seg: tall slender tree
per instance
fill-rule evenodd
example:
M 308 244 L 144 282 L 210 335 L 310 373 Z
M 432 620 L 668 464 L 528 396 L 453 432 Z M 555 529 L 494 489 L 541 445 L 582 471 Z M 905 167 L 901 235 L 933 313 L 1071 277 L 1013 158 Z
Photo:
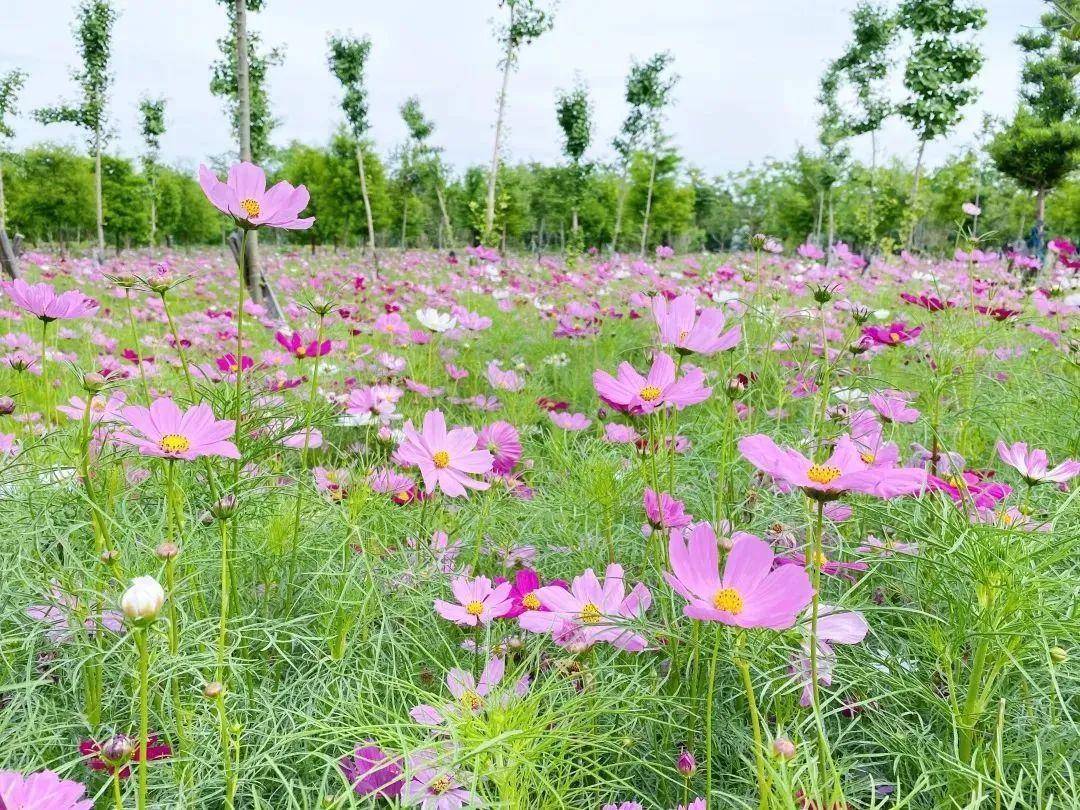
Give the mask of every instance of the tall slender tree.
M 1077 77 L 1080 73 L 1080 50 L 1073 12 L 1080 9 L 1080 3 L 1072 2 L 1072 10 L 1065 3 L 1053 2 L 1049 11 L 1043 15 L 1040 28 L 1021 33 L 1015 40 L 1026 56 L 1021 74 L 1020 104 L 1011 122 L 992 139 L 988 151 L 998 170 L 1012 178 L 1022 187 L 1036 192 L 1035 220 L 1040 246 L 1044 240 L 1045 207 L 1047 195 L 1080 165 L 1080 94 L 1077 87 Z
M 27 74 L 17 69 L 0 76 L 0 266 L 5 274 L 12 278 L 18 276 L 17 258 L 10 242 L 6 228 L 6 204 L 3 180 L 3 146 L 5 141 L 15 134 L 7 116 L 17 113 L 16 104 L 18 95 L 24 84 Z
M 644 141 L 650 166 L 640 242 L 640 255 L 644 255 L 648 241 L 654 187 L 656 180 L 656 167 L 664 141 L 663 124 L 664 111 L 671 99 L 671 94 L 679 79 L 678 75 L 668 71 L 674 57 L 668 52 L 660 52 L 644 63 L 634 62 L 627 80 L 626 99 L 631 108 L 630 116 Z
M 210 86 L 211 92 L 224 100 L 237 141 L 239 160 L 258 163 L 270 154 L 270 134 L 278 122 L 271 113 L 266 83 L 269 68 L 282 62 L 283 54 L 278 47 L 264 53 L 260 48 L 259 36 L 248 29 L 248 13 L 263 10 L 266 0 L 217 0 L 225 7 L 228 19 L 228 35 L 217 42 L 222 58 L 213 64 Z M 247 236 L 244 266 L 246 287 L 253 301 L 268 306 L 275 317 L 281 317 L 280 309 L 261 271 L 258 259 L 258 231 L 251 231 Z M 229 240 L 239 263 L 240 240 L 235 232 Z
M 579 210 L 588 176 L 592 169 L 591 164 L 583 160 L 592 138 L 592 113 L 587 87 L 580 81 L 573 89 L 559 94 L 556 103 L 556 117 L 563 134 L 563 152 L 568 161 L 568 174 L 571 203 L 571 237 L 568 254 L 572 257 L 581 252 L 583 241 L 578 219 Z
M 402 209 L 402 248 L 407 246 L 408 205 L 417 185 L 420 181 L 426 159 L 427 149 L 426 142 L 434 130 L 434 124 L 424 116 L 418 96 L 410 96 L 398 109 L 407 129 L 408 136 L 401 153 Z
M 912 36 L 912 43 L 905 67 L 903 82 L 908 96 L 898 105 L 897 110 L 914 132 L 919 143 L 911 195 L 911 219 L 906 241 L 912 245 L 918 217 L 918 195 L 926 144 L 951 130 L 962 116 L 964 108 L 975 99 L 977 92 L 971 82 L 983 64 L 983 57 L 976 43 L 959 39 L 963 35 L 985 27 L 985 9 L 977 5 L 969 5 L 961 0 L 903 0 L 897 12 L 897 23 Z
M 149 233 L 149 247 L 152 252 L 156 242 L 157 218 L 157 185 L 158 163 L 160 151 L 160 140 L 165 131 L 165 100 L 161 98 L 144 98 L 139 102 L 140 124 L 140 131 L 145 147 L 145 151 L 142 157 L 144 175 L 146 179 L 150 210 Z
M 107 138 L 107 95 L 111 80 L 109 68 L 112 29 L 118 16 L 107 0 L 86 0 L 79 8 L 77 16 L 76 35 L 82 59 L 82 67 L 73 73 L 73 78 L 81 87 L 83 98 L 78 104 L 65 104 L 38 109 L 34 113 L 35 118 L 44 124 L 71 123 L 87 131 L 94 161 L 97 244 L 96 259 L 102 261 L 104 253 L 104 227 L 102 185 L 102 154 Z
M 554 21 L 553 14 L 539 5 L 536 0 L 499 0 L 499 6 L 508 9 L 508 21 L 497 31 L 502 49 L 501 67 L 502 71 L 501 89 L 498 96 L 493 148 L 488 175 L 483 239 L 488 242 L 493 236 L 495 216 L 497 178 L 500 160 L 500 151 L 510 74 L 517 64 L 521 47 L 528 44 L 552 28 Z
M 341 107 L 354 140 L 361 190 L 365 211 L 368 238 L 367 247 L 376 261 L 374 224 L 369 197 L 364 155 L 365 134 L 369 127 L 367 93 L 365 85 L 365 70 L 371 47 L 371 39 L 339 36 L 331 36 L 329 40 L 329 67 L 344 89 Z

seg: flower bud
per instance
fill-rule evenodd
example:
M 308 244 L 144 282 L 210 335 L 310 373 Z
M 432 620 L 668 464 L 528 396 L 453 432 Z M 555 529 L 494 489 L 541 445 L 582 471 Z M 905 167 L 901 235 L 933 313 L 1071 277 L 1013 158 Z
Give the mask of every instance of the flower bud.
M 1049 653 L 1051 661 L 1056 664 L 1060 664 L 1066 662 L 1068 659 L 1068 654 L 1067 650 L 1059 646 L 1050 647 Z
M 163 589 L 153 576 L 141 576 L 133 579 L 130 586 L 124 593 L 121 599 L 121 608 L 126 618 L 137 626 L 149 624 L 155 620 L 165 601 L 165 594 Z
M 772 746 L 774 755 L 781 759 L 789 760 L 795 757 L 796 753 L 796 748 L 794 744 L 789 738 L 781 736 L 775 739 Z
M 224 686 L 220 682 L 215 681 L 206 683 L 203 689 L 203 696 L 208 699 L 216 699 L 224 693 Z
M 107 549 L 102 551 L 99 558 L 102 564 L 109 565 L 113 565 L 118 561 L 120 554 L 118 550 L 114 549 Z
M 694 755 L 688 749 L 683 748 L 677 760 L 677 768 L 681 775 L 686 778 L 693 776 L 696 771 L 697 764 Z
M 231 518 L 236 512 L 238 506 L 238 502 L 236 496 L 231 494 L 226 494 L 215 503 L 210 509 L 210 514 L 215 518 L 219 520 L 225 520 Z
M 125 734 L 118 734 L 105 741 L 99 748 L 99 755 L 111 764 L 117 766 L 125 763 L 129 760 L 135 749 L 135 740 Z
M 9 396 L 0 397 L 0 416 L 12 414 L 15 410 L 16 406 L 15 400 Z
M 155 547 L 155 555 L 162 560 L 170 560 L 174 559 L 179 555 L 180 551 L 179 547 L 175 544 L 171 542 L 164 542 Z
M 101 390 L 106 386 L 107 382 L 104 376 L 96 372 L 90 372 L 83 375 L 82 379 L 82 383 L 85 390 L 92 394 Z

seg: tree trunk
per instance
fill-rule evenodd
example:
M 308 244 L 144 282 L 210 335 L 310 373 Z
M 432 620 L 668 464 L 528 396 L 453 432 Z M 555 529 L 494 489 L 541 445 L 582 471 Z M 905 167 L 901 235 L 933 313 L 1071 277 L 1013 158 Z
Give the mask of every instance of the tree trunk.
M 404 200 L 402 219 L 402 225 L 401 246 L 403 251 L 407 248 L 407 228 L 408 206 L 408 197 L 406 196 Z
M 575 206 L 572 211 L 572 234 L 576 235 L 579 230 L 578 210 Z
M 647 190 L 647 197 L 642 226 L 642 232 L 640 250 L 640 256 L 644 257 L 647 246 L 649 226 L 649 219 L 651 214 L 651 210 L 656 168 L 658 155 L 654 145 L 650 169 L 649 180 Z
M 153 184 L 152 183 L 150 197 L 150 219 L 149 242 L 149 254 L 152 259 L 156 236 L 156 202 Z
M 827 211 L 828 209 L 828 234 L 826 250 L 826 267 L 830 266 L 832 258 L 832 246 L 834 242 L 835 234 L 835 224 L 833 200 L 833 188 L 830 184 L 828 191 Z
M 358 138 L 356 152 L 362 196 L 365 210 L 368 235 L 368 249 L 377 262 L 374 231 L 373 220 L 368 193 L 364 163 L 363 148 Z M 378 273 L 377 264 L 376 266 L 376 277 Z
M 16 278 L 18 274 L 16 253 L 8 238 L 6 230 L 6 213 L 4 193 L 2 165 L 0 165 L 0 267 L 5 275 L 12 279 Z
M 104 259 L 105 243 L 104 239 L 103 220 L 102 168 L 101 141 L 101 135 L 100 130 L 96 128 L 94 136 L 95 166 L 95 197 L 96 213 L 97 247 L 96 259 L 100 264 Z
M 877 149 L 876 130 L 871 130 L 871 156 L 869 188 L 868 218 L 871 256 L 876 249 L 876 222 L 875 218 L 876 174 L 876 161 Z
M 487 238 L 493 230 L 495 214 L 496 182 L 499 165 L 499 154 L 509 77 L 513 61 L 513 52 L 509 47 L 505 55 L 502 82 L 498 102 L 493 148 L 488 178 L 487 189 L 485 219 L 485 233 L 483 238 Z M 511 5 L 511 24 L 513 24 L 514 9 Z
M 819 189 L 817 197 L 818 201 L 814 229 L 814 243 L 820 247 L 822 242 L 821 236 L 824 214 L 824 192 Z
M 926 141 L 920 140 L 915 169 L 910 203 L 911 209 L 911 222 L 906 241 L 906 246 L 909 250 L 913 245 L 917 221 L 917 208 L 922 166 Z
M 442 230 L 445 235 L 447 243 L 451 249 L 455 249 L 455 241 L 452 228 L 449 217 L 444 195 L 440 184 L 437 182 L 435 188 L 442 219 Z M 440 240 L 440 250 L 442 245 Z

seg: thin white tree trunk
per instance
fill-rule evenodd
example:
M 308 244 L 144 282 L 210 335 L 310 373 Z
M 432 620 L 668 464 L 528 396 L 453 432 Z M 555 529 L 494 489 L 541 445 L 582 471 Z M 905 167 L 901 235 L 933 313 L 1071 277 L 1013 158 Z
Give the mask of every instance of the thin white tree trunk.
M 446 240 L 451 249 L 455 248 L 455 243 L 444 196 L 441 186 L 437 180 L 435 190 L 442 218 L 442 229 Z M 442 246 L 440 242 L 440 250 Z
M 250 74 L 246 12 L 246 0 L 234 0 L 236 32 L 237 92 L 238 114 L 238 132 L 240 152 L 240 160 L 253 163 L 251 138 Z M 245 254 L 245 276 L 244 283 L 253 302 L 261 304 L 263 299 L 262 280 L 258 257 L 258 230 L 252 230 L 248 235 Z
M 497 174 L 499 166 L 501 138 L 509 78 L 513 61 L 513 52 L 508 49 L 505 55 L 502 82 L 499 95 L 493 147 L 488 177 L 485 218 L 485 238 L 491 233 L 494 225 Z
M 911 222 L 906 241 L 906 247 L 910 249 L 914 243 L 914 239 L 917 222 L 917 208 L 922 166 L 926 141 L 920 140 L 915 169 L 910 203 L 911 209 Z
M 102 164 L 101 153 L 101 136 L 100 129 L 95 129 L 94 140 L 95 162 L 95 199 L 96 213 L 97 247 L 96 258 L 99 263 L 103 261 L 105 248 L 103 224 Z
M 619 187 L 617 191 L 616 210 L 615 221 L 613 231 L 611 248 L 613 253 L 618 250 L 618 244 L 621 231 L 625 204 L 628 193 L 628 165 L 624 163 L 620 178 Z
M 649 220 L 651 213 L 652 202 L 657 160 L 657 150 L 654 145 L 650 169 L 649 181 L 648 181 L 646 205 L 643 218 L 640 251 L 640 256 L 644 257 L 646 251 L 649 229 Z
M 369 200 L 364 161 L 363 148 L 359 141 L 357 143 L 356 152 L 362 196 L 365 210 L 368 235 L 368 248 L 374 257 L 375 254 L 375 241 L 373 219 Z

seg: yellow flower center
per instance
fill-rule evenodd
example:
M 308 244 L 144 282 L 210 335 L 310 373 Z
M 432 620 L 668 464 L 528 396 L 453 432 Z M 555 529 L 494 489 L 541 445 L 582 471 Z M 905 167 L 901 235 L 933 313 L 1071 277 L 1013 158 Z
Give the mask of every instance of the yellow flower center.
M 872 464 L 875 460 L 875 455 L 868 453 L 863 452 L 860 456 L 863 462 L 868 465 Z
M 718 591 L 713 598 L 713 604 L 715 609 L 737 615 L 743 611 L 744 607 L 744 601 L 738 591 L 732 588 L 725 588 Z
M 640 390 L 639 397 L 646 402 L 652 402 L 659 398 L 661 394 L 661 390 L 657 386 L 649 385 Z
M 229 367 L 230 372 L 234 373 L 238 371 L 239 367 L 236 363 L 232 363 Z
M 449 466 L 450 460 L 450 456 L 448 452 L 444 450 L 438 450 L 433 455 L 433 462 L 436 467 L 441 469 Z
M 466 604 L 466 612 L 470 615 L 479 616 L 483 613 L 484 607 L 483 603 L 477 600 L 473 600 Z
M 439 777 L 430 783 L 429 788 L 430 793 L 434 795 L 442 795 L 449 791 L 453 785 L 452 777 L 445 775 Z
M 681 342 L 685 340 L 688 334 L 689 333 L 685 330 L 681 330 L 683 331 L 680 331 L 678 337 L 678 341 Z
M 901 336 L 895 332 L 890 332 L 889 337 L 891 342 L 901 342 Z
M 187 452 L 191 446 L 191 442 L 184 436 L 177 434 L 167 434 L 160 439 L 159 446 L 162 451 L 168 454 L 181 454 Z
M 464 707 L 473 711 L 479 711 L 483 706 L 483 700 L 475 691 L 467 691 L 461 696 L 460 701 Z
M 306 357 L 307 353 L 307 348 L 302 345 L 296 348 L 295 355 L 300 358 Z
M 600 622 L 602 618 L 602 614 L 598 606 L 591 602 L 585 604 L 580 613 L 580 620 L 586 624 L 595 624 Z
M 818 551 L 816 555 L 815 564 L 818 569 L 822 569 L 826 566 L 829 561 L 826 555 L 822 551 Z
M 541 606 L 541 601 L 534 595 L 536 594 L 530 592 L 522 598 L 522 605 L 529 610 L 538 610 Z
M 90 405 L 90 409 L 95 412 L 101 412 L 105 410 L 106 403 L 102 399 L 98 398 L 94 398 Z
M 260 203 L 253 199 L 249 198 L 240 201 L 239 205 L 247 215 L 249 219 L 251 219 L 259 216 L 261 209 Z
M 1015 521 L 1014 516 L 1005 511 L 999 512 L 1002 523 L 1006 526 L 1011 526 Z
M 816 483 L 824 485 L 829 483 L 842 475 L 840 469 L 834 466 L 813 464 L 806 473 L 808 479 Z

